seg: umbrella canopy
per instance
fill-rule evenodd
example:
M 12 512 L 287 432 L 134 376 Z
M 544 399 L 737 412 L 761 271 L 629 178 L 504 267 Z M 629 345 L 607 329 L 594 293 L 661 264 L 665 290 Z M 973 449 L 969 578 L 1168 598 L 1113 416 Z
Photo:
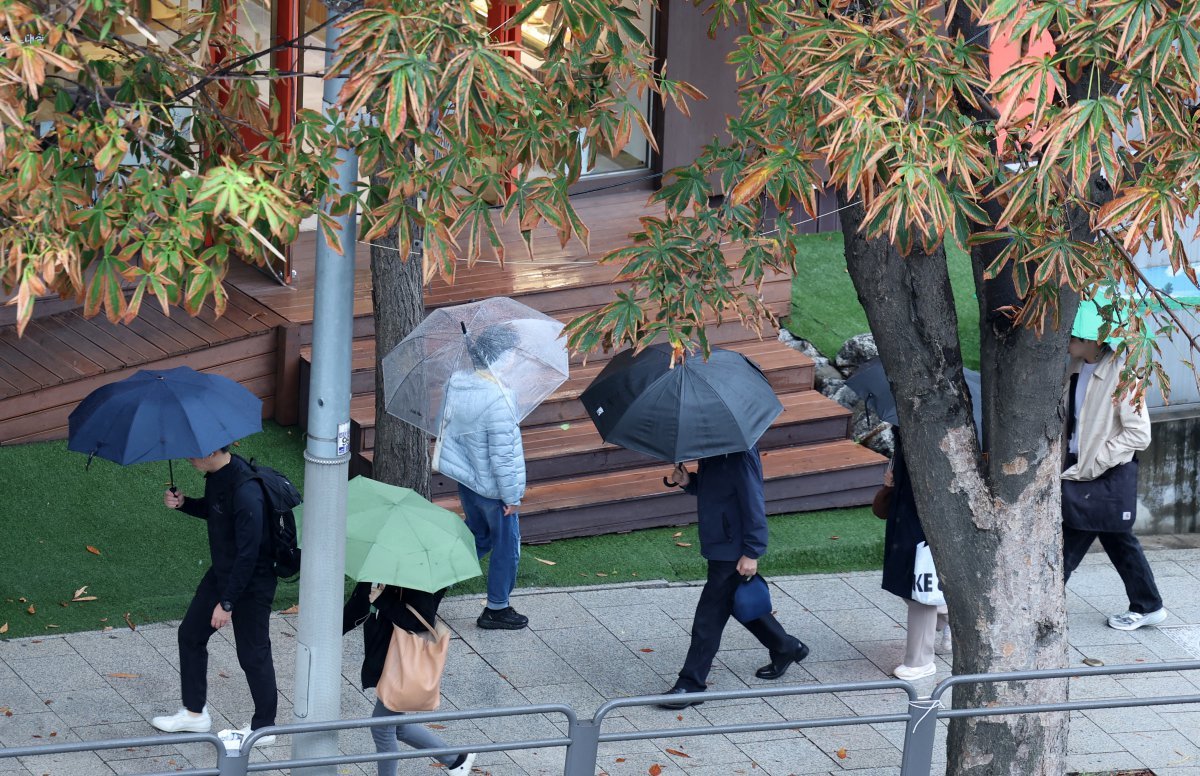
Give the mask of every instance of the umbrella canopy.
M 386 411 L 434 436 L 440 436 L 440 417 L 448 384 L 454 375 L 485 372 L 502 387 L 515 421 L 519 422 L 568 378 L 568 358 L 561 322 L 510 298 L 496 297 L 468 304 L 436 309 L 382 360 Z
M 846 380 L 846 384 L 860 396 L 871 410 L 882 420 L 893 425 L 899 425 L 896 401 L 891 389 L 889 381 L 879 358 L 873 358 L 862 365 L 851 377 Z M 981 377 L 979 372 L 964 368 L 964 378 L 971 396 L 973 412 L 977 433 L 982 433 L 982 406 Z
M 68 450 L 101 457 L 123 465 L 180 458 L 202 458 L 237 440 L 261 431 L 262 401 L 238 383 L 223 376 L 199 373 L 185 365 L 169 370 L 140 370 L 130 377 L 101 387 L 87 396 L 69 416 Z
M 671 368 L 671 346 L 663 344 L 649 346 L 638 354 L 628 349 L 612 359 L 579 398 L 605 441 L 672 463 L 749 450 L 784 409 L 764 375 L 754 363 L 736 351 L 714 349 L 707 361 L 699 357 L 689 358 Z
M 393 486 L 361 476 L 349 481 L 346 535 L 346 575 L 354 580 L 389 584 L 432 593 L 455 583 L 481 574 L 473 534 L 457 514 L 432 504 L 411 489 Z M 297 508 L 298 527 L 303 523 L 303 506 Z

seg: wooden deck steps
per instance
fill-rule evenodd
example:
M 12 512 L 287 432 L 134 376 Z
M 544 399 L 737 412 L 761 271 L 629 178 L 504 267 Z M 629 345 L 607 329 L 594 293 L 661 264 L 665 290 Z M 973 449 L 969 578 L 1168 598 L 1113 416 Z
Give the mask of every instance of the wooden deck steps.
M 611 352 L 571 356 L 571 378 L 522 422 L 529 485 L 521 514 L 523 539 L 531 542 L 694 521 L 694 498 L 662 488 L 662 477 L 669 467 L 646 457 L 602 442 L 577 397 L 611 359 Z M 848 440 L 851 413 L 814 391 L 812 360 L 775 342 L 773 330 L 760 333 L 736 320 L 712 321 L 708 332 L 711 343 L 743 352 L 761 366 L 786 409 L 759 442 L 766 468 L 768 509 L 773 513 L 869 503 L 880 481 L 886 460 Z M 644 193 L 596 197 L 581 214 L 592 230 L 592 254 L 587 256 L 575 242 L 561 249 L 543 228 L 535 233 L 536 260 L 528 261 L 513 233 L 506 266 L 484 263 L 461 269 L 453 286 L 437 279 L 425 289 L 427 310 L 495 296 L 509 296 L 565 322 L 609 302 L 625 283 L 616 279 L 617 268 L 595 262 L 594 257 L 624 244 L 638 217 L 654 211 L 644 205 Z M 369 297 L 369 275 L 363 271 L 365 253 L 360 249 L 352 362 L 351 441 L 353 474 L 371 473 L 375 438 L 375 351 Z M 791 278 L 772 273 L 754 290 L 774 315 L 785 316 L 791 303 Z M 439 503 L 457 509 L 457 484 L 436 474 L 431 488 Z M 300 348 L 301 379 L 307 381 L 312 348 Z M 728 258 L 734 262 L 739 247 L 731 245 Z M 307 346 L 312 335 L 303 334 L 300 340 Z
M 17 337 L 14 324 L 0 325 L 0 445 L 66 438 L 68 417 L 79 401 L 100 386 L 130 376 L 140 368 L 164 369 L 184 365 L 236 379 L 264 400 L 264 418 L 273 417 L 277 383 L 277 328 L 284 319 L 235 288 L 230 288 L 225 314 L 217 318 L 210 303 L 196 317 L 174 308 L 168 317 L 154 302 L 148 302 L 130 324 L 112 324 L 102 317 L 85 318 L 77 304 L 49 303 L 29 324 L 23 336 Z
M 521 526 L 523 541 L 534 542 L 659 526 L 681 525 L 696 521 L 696 499 L 662 483 L 662 477 L 670 468 L 660 463 L 652 466 L 600 472 L 560 481 L 532 483 L 527 489 L 521 512 Z M 769 514 L 860 505 L 870 502 L 886 467 L 886 460 L 849 440 L 763 451 L 764 489 Z M 435 498 L 436 504 L 461 513 L 457 496 L 450 494 Z

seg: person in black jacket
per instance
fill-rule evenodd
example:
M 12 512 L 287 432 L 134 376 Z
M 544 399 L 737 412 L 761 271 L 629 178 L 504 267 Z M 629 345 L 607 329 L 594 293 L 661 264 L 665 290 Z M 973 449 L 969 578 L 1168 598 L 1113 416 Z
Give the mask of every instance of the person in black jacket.
M 682 464 L 677 465 L 672 475 L 674 483 L 698 498 L 698 530 L 702 556 L 708 560 L 708 574 L 695 613 L 689 650 L 677 681 L 668 694 L 687 694 L 703 692 L 726 625 L 732 613 L 735 594 L 739 585 L 757 573 L 758 559 L 766 552 L 768 535 L 760 455 L 756 446 L 748 451 L 700 459 L 696 474 L 692 475 Z M 755 671 L 759 679 L 781 678 L 793 662 L 801 662 L 810 651 L 798 638 L 788 634 L 774 616 L 769 613 L 743 625 L 769 650 L 771 662 Z M 676 710 L 703 703 L 698 700 L 683 700 L 679 702 L 659 704 L 663 708 Z
M 904 457 L 901 438 L 898 433 L 891 465 L 885 477 L 884 485 L 893 487 L 891 505 L 886 518 L 882 588 L 905 600 L 908 607 L 905 658 L 891 673 L 898 678 L 910 681 L 931 676 L 937 671 L 934 655 L 950 653 L 951 639 L 946 607 L 929 605 L 913 600 L 915 550 L 918 544 L 927 541 L 918 515 L 912 484 Z
M 273 569 L 264 495 L 260 482 L 249 479 L 252 472 L 248 463 L 225 447 L 203 458 L 188 461 L 205 475 L 204 498 L 185 497 L 173 487 L 164 493 L 164 505 L 206 521 L 212 567 L 203 576 L 178 631 L 183 707 L 175 715 L 155 717 L 151 725 L 165 732 L 209 732 L 212 722 L 206 706 L 207 642 L 217 630 L 232 622 L 239 663 L 247 679 L 256 710 L 248 727 L 218 733 L 229 749 L 238 748 L 251 730 L 276 724 L 277 688 L 269 632 L 269 620 L 277 582 Z M 274 742 L 274 736 L 263 736 L 256 744 L 267 745 Z
M 364 634 L 364 658 L 361 670 L 361 680 L 364 691 L 377 685 L 381 677 L 394 626 L 411 632 L 424 633 L 427 628 L 407 609 L 410 604 L 428 623 L 434 623 L 445 589 L 432 593 L 393 586 L 372 589 L 371 582 L 361 582 L 355 586 L 343 610 L 343 635 L 362 623 Z M 401 724 L 392 726 L 374 726 L 371 730 L 377 752 L 399 752 L 398 741 L 417 749 L 445 748 L 446 742 L 422 724 Z M 450 755 L 436 758 L 447 770 L 448 776 L 466 776 L 471 769 L 476 754 Z M 397 760 L 382 760 L 377 763 L 379 776 L 396 776 Z M 372 717 L 385 717 L 397 715 L 377 699 Z

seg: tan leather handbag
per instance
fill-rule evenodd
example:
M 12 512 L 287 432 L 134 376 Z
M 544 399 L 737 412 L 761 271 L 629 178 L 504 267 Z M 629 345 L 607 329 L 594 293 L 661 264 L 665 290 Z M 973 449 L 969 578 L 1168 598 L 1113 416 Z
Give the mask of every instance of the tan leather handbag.
M 382 673 L 376 689 L 378 697 L 385 707 L 394 712 L 434 711 L 438 708 L 440 701 L 440 682 L 450 643 L 450 630 L 440 621 L 435 629 L 410 605 L 406 605 L 409 610 L 428 630 L 424 633 L 413 633 L 394 626 Z

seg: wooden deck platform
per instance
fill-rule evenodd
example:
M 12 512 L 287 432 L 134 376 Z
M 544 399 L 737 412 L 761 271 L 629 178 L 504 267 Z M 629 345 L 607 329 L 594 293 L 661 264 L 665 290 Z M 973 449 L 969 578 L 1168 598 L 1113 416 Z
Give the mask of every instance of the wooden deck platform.
M 304 420 L 308 366 L 311 354 L 316 235 L 308 232 L 293 246 L 294 281 L 286 287 L 249 265 L 232 265 L 226 279 L 231 299 L 225 315 L 217 319 L 209 308 L 194 318 L 177 309 L 167 316 L 149 304 L 129 326 L 109 324 L 101 318 L 83 319 L 78 307 L 67 302 L 46 302 L 22 339 L 0 311 L 0 445 L 65 437 L 67 414 L 92 389 L 140 369 L 187 365 L 236 378 L 264 399 L 264 414 L 286 425 Z M 602 442 L 577 397 L 613 354 L 593 353 L 572 356 L 572 377 L 523 423 L 530 486 L 522 511 L 522 533 L 527 542 L 694 521 L 694 499 L 662 488 L 664 465 Z M 786 410 L 761 440 L 769 511 L 780 512 L 870 503 L 886 460 L 848 440 L 849 412 L 812 391 L 813 365 L 806 357 L 738 323 L 729 321 L 709 331 L 712 343 L 746 353 L 763 367 Z M 610 300 L 620 286 L 616 267 L 598 264 L 597 257 L 625 244 L 639 217 L 657 213 L 646 205 L 647 191 L 583 197 L 575 203 L 590 231 L 590 253 L 576 240 L 563 247 L 547 226 L 534 231 L 532 259 L 512 225 L 499 225 L 510 259 L 502 266 L 492 257 L 460 269 L 453 285 L 437 279 L 426 288 L 427 309 L 507 294 L 565 322 Z M 373 461 L 376 408 L 374 390 L 375 355 L 369 246 L 360 243 L 356 252 L 354 341 L 350 343 L 352 361 L 352 472 L 369 474 Z M 790 304 L 791 278 L 771 274 L 758 290 L 761 298 L 777 315 L 785 315 Z M 455 509 L 454 483 L 435 475 L 434 497 Z

